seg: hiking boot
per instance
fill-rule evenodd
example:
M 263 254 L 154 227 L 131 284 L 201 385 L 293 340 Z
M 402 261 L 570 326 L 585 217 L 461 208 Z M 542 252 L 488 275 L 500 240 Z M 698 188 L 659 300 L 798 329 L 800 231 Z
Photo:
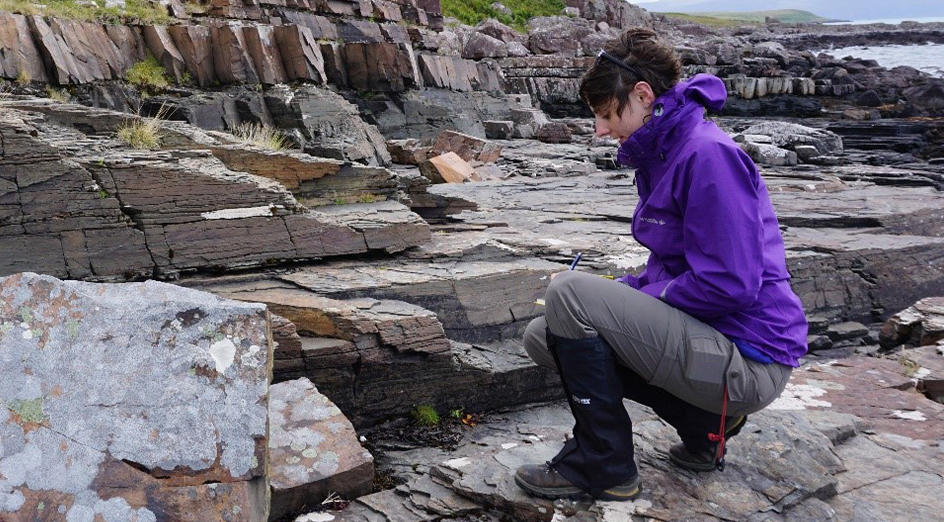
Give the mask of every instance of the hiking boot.
M 536 496 L 549 499 L 568 498 L 585 493 L 565 478 L 549 463 L 541 465 L 527 465 L 519 467 L 515 475 L 515 481 L 519 487 Z M 619 485 L 604 490 L 597 498 L 602 500 L 615 501 L 630 500 L 638 496 L 641 490 L 641 477 L 636 473 L 630 479 Z
M 700 448 L 691 448 L 683 442 L 673 445 L 669 450 L 669 457 L 670 461 L 683 468 L 699 471 L 712 471 L 717 469 L 716 456 L 717 458 L 717 443 L 710 443 Z M 725 429 L 726 438 L 730 438 L 737 434 L 746 422 L 746 416 L 734 417 L 732 424 Z M 726 455 L 727 450 L 723 451 Z
M 669 452 L 669 459 L 677 465 L 683 468 L 699 471 L 712 471 L 716 469 L 716 445 L 711 445 L 696 451 L 691 451 L 686 447 L 684 443 L 679 443 L 670 447 Z

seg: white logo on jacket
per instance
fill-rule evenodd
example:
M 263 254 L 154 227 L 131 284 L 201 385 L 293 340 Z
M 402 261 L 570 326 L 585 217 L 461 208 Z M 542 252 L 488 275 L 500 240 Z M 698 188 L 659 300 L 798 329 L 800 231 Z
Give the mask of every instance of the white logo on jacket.
M 590 405 L 591 403 L 591 399 L 587 398 L 580 398 L 575 395 L 571 396 L 575 402 L 582 405 Z
M 665 225 L 665 221 L 663 220 L 658 220 L 651 218 L 644 217 L 640 217 L 639 219 L 645 222 L 657 225 Z

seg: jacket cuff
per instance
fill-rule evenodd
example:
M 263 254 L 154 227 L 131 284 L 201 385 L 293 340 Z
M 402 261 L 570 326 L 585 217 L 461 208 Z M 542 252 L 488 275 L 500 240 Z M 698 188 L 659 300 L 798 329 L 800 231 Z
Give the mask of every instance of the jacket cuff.
M 640 287 L 638 277 L 631 274 L 627 274 L 616 279 L 616 281 L 627 285 L 635 289 L 639 289 Z
M 665 301 L 663 294 L 665 290 L 674 279 L 665 279 L 645 286 L 640 289 L 643 292 L 658 299 Z

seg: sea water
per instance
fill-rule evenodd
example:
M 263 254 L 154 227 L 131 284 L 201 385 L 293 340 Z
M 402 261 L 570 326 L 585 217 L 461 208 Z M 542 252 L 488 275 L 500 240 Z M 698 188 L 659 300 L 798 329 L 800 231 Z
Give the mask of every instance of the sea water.
M 921 17 L 913 18 L 897 18 L 879 19 L 861 20 L 842 22 L 828 22 L 823 25 L 853 25 L 876 24 L 881 23 L 895 25 L 899 24 L 905 21 L 910 21 L 922 23 L 944 22 L 944 17 Z
M 944 44 L 929 44 L 923 45 L 899 45 L 859 46 L 825 49 L 818 51 L 827 53 L 837 58 L 843 58 L 847 56 L 863 59 L 871 59 L 877 61 L 882 66 L 889 69 L 898 66 L 910 66 L 937 77 L 944 78 Z

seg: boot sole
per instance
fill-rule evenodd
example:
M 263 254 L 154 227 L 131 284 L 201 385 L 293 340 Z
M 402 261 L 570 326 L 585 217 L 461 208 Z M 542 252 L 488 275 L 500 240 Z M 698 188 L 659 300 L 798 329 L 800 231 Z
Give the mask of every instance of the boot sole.
M 630 484 L 625 484 L 613 487 L 606 490 L 598 497 L 599 500 L 612 501 L 626 501 L 634 499 L 641 493 L 642 483 L 640 476 L 638 474 Z
M 562 498 L 570 498 L 587 494 L 582 490 L 576 487 L 562 488 L 543 488 L 529 484 L 525 482 L 515 475 L 515 481 L 518 486 L 535 496 L 551 500 Z M 635 499 L 641 492 L 641 478 L 637 475 L 636 480 L 628 485 L 621 485 L 606 490 L 596 499 L 607 501 L 625 501 Z

